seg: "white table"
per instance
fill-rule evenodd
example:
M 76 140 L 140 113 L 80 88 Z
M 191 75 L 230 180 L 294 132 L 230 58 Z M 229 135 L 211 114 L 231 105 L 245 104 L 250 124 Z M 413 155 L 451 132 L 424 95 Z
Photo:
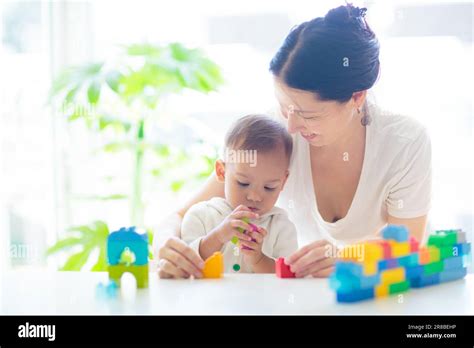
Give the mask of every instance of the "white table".
M 161 280 L 154 274 L 150 274 L 150 285 L 148 289 L 132 291 L 121 294 L 115 299 L 99 299 L 96 295 L 96 287 L 99 282 L 107 280 L 107 273 L 77 272 L 48 272 L 12 271 L 0 275 L 0 314 L 48 315 L 53 314 L 69 315 L 74 314 L 208 314 L 312 314 L 405 314 L 474 314 L 474 274 L 469 274 L 465 279 L 421 289 L 412 289 L 400 298 L 396 295 L 391 297 L 350 304 L 336 304 L 334 292 L 329 288 L 327 279 L 280 279 L 271 274 L 226 274 L 223 279 L 179 280 Z

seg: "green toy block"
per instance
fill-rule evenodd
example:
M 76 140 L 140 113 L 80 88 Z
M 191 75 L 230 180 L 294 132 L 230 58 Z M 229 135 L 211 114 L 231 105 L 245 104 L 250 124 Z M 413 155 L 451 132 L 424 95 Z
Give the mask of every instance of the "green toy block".
M 459 256 L 461 256 L 460 249 L 459 251 L 459 246 L 455 245 L 451 245 L 447 246 L 444 246 L 439 248 L 440 250 L 440 258 L 443 259 Z
M 457 243 L 457 233 L 445 233 L 441 234 L 431 235 L 428 240 L 428 245 L 433 245 L 438 247 L 442 247 L 452 245 Z
M 119 264 L 121 265 L 111 265 L 107 268 L 109 268 L 109 279 L 117 282 L 120 287 L 120 280 L 123 274 L 127 272 L 131 273 L 135 277 L 137 284 L 137 288 L 148 288 L 148 265 L 138 265 L 140 266 L 132 265 L 128 265 L 130 266 Z
M 432 274 L 442 272 L 444 268 L 444 263 L 441 261 L 437 261 L 439 262 L 434 262 L 426 265 L 424 266 L 424 270 L 423 274 L 427 276 Z
M 389 294 L 394 294 L 408 291 L 410 288 L 410 282 L 408 281 L 403 281 L 401 282 L 400 282 L 392 284 L 389 285 L 389 290 L 388 288 Z

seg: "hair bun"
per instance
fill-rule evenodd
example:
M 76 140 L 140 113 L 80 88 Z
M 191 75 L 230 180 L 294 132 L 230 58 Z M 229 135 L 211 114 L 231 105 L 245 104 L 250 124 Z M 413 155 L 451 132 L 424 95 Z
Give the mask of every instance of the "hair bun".
M 364 17 L 365 17 L 368 8 L 362 8 L 356 7 L 349 3 L 344 6 L 340 6 L 329 11 L 324 18 L 325 22 L 329 24 L 336 25 L 355 25 L 362 29 L 367 29 Z

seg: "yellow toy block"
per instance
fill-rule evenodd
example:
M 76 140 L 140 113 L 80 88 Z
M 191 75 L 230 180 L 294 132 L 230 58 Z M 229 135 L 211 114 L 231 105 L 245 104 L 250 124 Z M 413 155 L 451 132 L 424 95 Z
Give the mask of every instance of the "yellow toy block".
M 434 246 L 428 246 L 429 259 L 429 263 L 432 263 L 440 261 L 440 250 L 438 247 Z
M 367 262 L 378 261 L 382 259 L 383 259 L 384 254 L 382 246 L 378 245 L 379 244 L 371 243 L 367 242 L 362 245 L 363 247 L 363 262 Z
M 203 273 L 204 278 L 221 278 L 224 270 L 223 256 L 221 252 L 214 252 L 205 262 Z
M 374 275 L 377 273 L 378 269 L 378 263 L 376 262 L 365 262 L 361 265 L 363 265 L 363 273 L 365 276 L 369 276 Z
M 389 295 L 389 290 L 387 285 L 383 285 L 383 284 L 375 287 L 375 297 L 384 297 Z
M 405 269 L 402 267 L 398 267 L 400 268 L 396 268 L 382 271 L 381 274 L 381 284 L 391 284 L 401 282 L 405 280 Z
M 398 242 L 391 240 L 389 240 L 392 252 L 392 258 L 395 258 L 408 255 L 410 252 L 410 246 L 409 242 Z

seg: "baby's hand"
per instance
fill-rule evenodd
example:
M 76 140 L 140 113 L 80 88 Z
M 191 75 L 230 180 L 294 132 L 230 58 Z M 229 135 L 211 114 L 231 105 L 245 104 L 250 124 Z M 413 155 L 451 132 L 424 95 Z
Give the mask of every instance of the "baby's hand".
M 264 238 L 267 234 L 267 232 L 264 228 L 252 225 L 254 227 L 253 231 L 248 232 L 245 234 L 253 239 L 249 241 L 240 239 L 240 246 L 243 257 L 245 262 L 252 266 L 256 264 L 261 261 L 264 255 L 261 250 Z
M 229 241 L 235 236 L 242 241 L 251 241 L 252 237 L 243 233 L 252 229 L 248 223 L 242 220 L 243 218 L 254 219 L 258 218 L 258 214 L 254 213 L 250 209 L 243 205 L 240 205 L 230 214 L 223 220 L 221 224 L 214 229 L 213 233 L 217 233 L 216 234 L 220 243 L 224 244 Z

